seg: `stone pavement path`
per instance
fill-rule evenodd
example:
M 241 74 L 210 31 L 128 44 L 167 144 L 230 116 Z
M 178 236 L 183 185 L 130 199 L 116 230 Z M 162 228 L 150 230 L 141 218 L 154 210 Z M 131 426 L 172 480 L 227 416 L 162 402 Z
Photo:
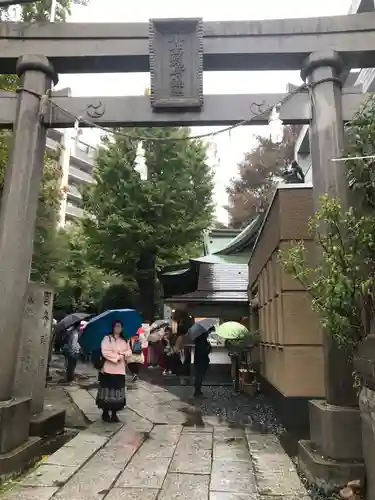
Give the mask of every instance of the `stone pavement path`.
M 153 386 L 145 382 L 138 382 L 128 393 L 128 408 L 121 413 L 123 424 L 104 424 L 98 419 L 99 413 L 95 405 L 95 392 L 90 392 L 78 387 L 68 389 L 74 402 L 93 423 L 63 447 L 44 461 L 37 469 L 22 479 L 16 487 L 2 496 L 1 500 L 186 500 L 309 500 L 308 496 L 289 457 L 285 453 L 276 437 L 271 434 L 262 434 L 248 426 L 239 426 L 224 422 L 216 417 L 198 415 L 195 406 L 187 397 L 182 399 L 165 388 Z

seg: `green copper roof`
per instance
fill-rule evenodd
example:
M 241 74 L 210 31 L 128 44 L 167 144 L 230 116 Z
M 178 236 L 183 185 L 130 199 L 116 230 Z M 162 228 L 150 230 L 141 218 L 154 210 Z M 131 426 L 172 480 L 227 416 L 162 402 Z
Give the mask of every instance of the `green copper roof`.
M 227 244 L 228 245 L 216 253 L 224 256 L 225 255 L 238 254 L 244 251 L 246 252 L 251 252 L 253 247 L 260 227 L 262 222 L 262 216 L 257 216 L 251 221 L 245 229 Z
M 214 229 L 204 234 L 204 250 L 206 255 L 216 253 L 220 251 L 226 247 L 240 232 L 240 230 L 234 229 Z
M 204 246 L 206 255 L 226 255 L 237 254 L 243 252 L 251 251 L 257 234 L 262 222 L 262 216 L 257 216 L 250 222 L 246 228 L 241 231 L 237 229 L 215 229 L 204 235 Z

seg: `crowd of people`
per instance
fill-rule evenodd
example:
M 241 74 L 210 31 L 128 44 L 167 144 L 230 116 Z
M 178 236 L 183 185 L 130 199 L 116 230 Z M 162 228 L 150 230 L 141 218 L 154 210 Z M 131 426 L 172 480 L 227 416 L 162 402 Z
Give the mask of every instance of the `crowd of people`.
M 156 331 L 151 332 L 149 322 L 145 322 L 132 338 L 126 339 L 123 334 L 124 327 L 121 321 L 113 321 L 112 329 L 102 340 L 100 351 L 92 354 L 92 361 L 98 372 L 99 387 L 96 401 L 98 407 L 103 411 L 102 418 L 104 422 L 118 422 L 117 412 L 126 407 L 125 376 L 127 371 L 131 375 L 133 383 L 137 380 L 141 369 L 161 368 L 163 375 L 190 377 L 192 350 L 194 353 L 195 397 L 202 397 L 202 383 L 209 367 L 211 346 L 208 339 L 210 330 L 203 334 L 194 340 L 193 344 L 186 344 L 183 339 L 194 322 L 194 318 L 186 316 L 176 321 L 174 331 L 168 321 Z M 62 351 L 65 357 L 66 383 L 74 382 L 76 364 L 80 355 L 79 336 L 85 325 L 77 324 L 68 329 L 62 343 Z

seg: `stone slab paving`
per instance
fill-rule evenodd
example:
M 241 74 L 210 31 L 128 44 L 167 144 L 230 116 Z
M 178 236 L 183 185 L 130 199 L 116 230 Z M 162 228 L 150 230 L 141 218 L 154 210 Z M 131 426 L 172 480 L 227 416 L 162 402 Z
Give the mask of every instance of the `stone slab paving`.
M 53 496 L 58 490 L 58 488 L 46 487 L 20 487 L 5 494 L 3 498 L 11 498 L 11 500 L 50 500 Z
M 247 433 L 248 444 L 255 472 L 257 478 L 258 488 L 261 495 L 276 495 L 287 498 L 300 498 L 306 495 L 306 490 L 302 484 L 297 474 L 293 463 L 289 457 L 284 451 L 278 439 L 273 435 L 267 435 Z
M 113 488 L 106 497 L 105 500 L 156 500 L 160 490 L 156 489 L 146 488 Z
M 201 500 L 207 500 L 209 492 L 209 475 L 180 474 L 168 473 L 166 477 L 157 500 L 184 500 L 188 499 Z
M 70 387 L 65 387 L 65 391 L 71 399 L 74 404 L 80 409 L 86 418 L 89 422 L 93 422 L 97 420 L 100 416 L 100 412 L 95 403 L 95 400 L 90 393 L 79 387 L 74 386 Z
M 270 434 L 260 434 L 250 427 L 229 424 L 216 416 L 203 417 L 198 415 L 192 403 L 185 399 L 181 400 L 165 388 L 154 386 L 142 381 L 128 393 L 128 408 L 121 412 L 122 424 L 105 424 L 97 420 L 98 410 L 93 423 L 24 478 L 20 479 L 17 486 L 0 497 L 1 500 L 235 500 L 305 500 L 309 499 L 291 460 L 285 453 L 276 437 Z M 94 420 L 95 392 L 72 388 L 70 394 L 75 403 L 88 418 L 85 412 Z

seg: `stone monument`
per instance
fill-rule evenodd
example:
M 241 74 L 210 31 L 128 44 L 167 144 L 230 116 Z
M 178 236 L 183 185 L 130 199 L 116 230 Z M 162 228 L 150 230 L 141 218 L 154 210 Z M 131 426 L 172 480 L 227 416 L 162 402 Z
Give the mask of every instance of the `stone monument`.
M 31 413 L 30 434 L 42 436 L 53 434 L 63 430 L 65 421 L 65 412 L 44 409 L 44 401 L 49 351 L 52 329 L 53 301 L 53 292 L 51 288 L 35 283 L 29 283 L 27 293 L 21 331 L 20 347 L 13 390 L 13 394 L 17 397 L 26 397 L 31 399 Z

